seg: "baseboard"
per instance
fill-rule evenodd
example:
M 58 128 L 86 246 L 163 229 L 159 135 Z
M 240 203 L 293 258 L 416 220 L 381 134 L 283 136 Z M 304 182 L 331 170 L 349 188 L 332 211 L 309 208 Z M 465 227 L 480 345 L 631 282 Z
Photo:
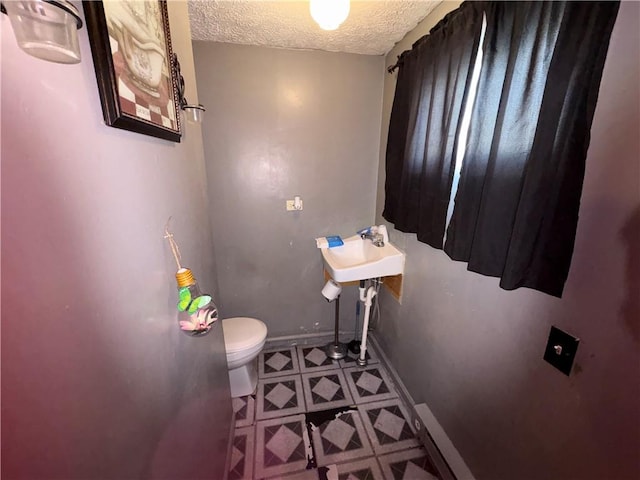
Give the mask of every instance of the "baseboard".
M 334 331 L 320 331 L 304 334 L 267 337 L 265 347 L 265 349 L 271 349 L 311 344 L 328 343 L 334 340 Z M 353 332 L 348 332 L 340 330 L 339 335 L 340 342 L 347 342 L 353 339 Z
M 444 458 L 457 479 L 458 480 L 475 480 L 475 478 L 470 470 L 442 427 L 425 402 L 414 406 L 416 411 Z
M 398 373 L 389 360 L 372 332 L 368 337 L 379 358 L 391 375 L 396 386 L 406 405 L 411 406 L 412 421 L 425 448 L 431 457 L 443 480 L 476 480 L 455 447 L 431 411 L 425 403 L 416 404 L 399 377 Z

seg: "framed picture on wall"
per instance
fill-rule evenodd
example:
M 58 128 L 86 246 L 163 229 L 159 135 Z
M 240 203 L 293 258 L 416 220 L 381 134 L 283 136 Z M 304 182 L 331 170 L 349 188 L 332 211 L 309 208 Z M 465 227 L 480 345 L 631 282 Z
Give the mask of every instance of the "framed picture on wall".
M 176 88 L 177 82 L 172 66 L 172 50 L 166 0 L 106 0 L 102 1 L 84 1 L 83 4 L 105 124 L 111 126 L 180 143 L 181 134 L 180 111 Z

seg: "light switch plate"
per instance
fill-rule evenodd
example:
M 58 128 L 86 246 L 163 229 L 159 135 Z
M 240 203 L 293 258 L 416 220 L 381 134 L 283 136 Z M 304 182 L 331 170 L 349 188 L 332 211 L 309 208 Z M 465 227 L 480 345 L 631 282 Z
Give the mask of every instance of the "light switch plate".
M 296 209 L 294 204 L 294 200 L 286 200 L 286 210 L 289 211 L 298 211 L 303 210 L 303 202 L 304 201 L 300 200 L 300 208 Z
M 544 355 L 544 360 L 551 364 L 566 375 L 570 375 L 571 370 L 575 357 L 580 339 L 569 334 L 552 325 Z

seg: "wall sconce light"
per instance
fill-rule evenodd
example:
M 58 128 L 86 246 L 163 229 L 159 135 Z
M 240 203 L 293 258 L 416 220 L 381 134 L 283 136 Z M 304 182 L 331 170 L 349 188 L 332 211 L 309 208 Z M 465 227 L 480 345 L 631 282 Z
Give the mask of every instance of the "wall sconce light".
M 172 63 L 175 77 L 177 82 L 178 96 L 180 108 L 184 111 L 187 121 L 194 123 L 202 123 L 205 108 L 200 104 L 189 104 L 184 94 L 185 92 L 185 84 L 184 79 L 181 73 L 181 70 L 177 55 L 173 52 Z
M 8 15 L 19 47 L 27 53 L 37 58 L 57 63 L 70 64 L 80 63 L 81 58 L 77 31 L 83 26 L 78 10 L 71 2 L 64 0 L 11 0 L 0 3 L 0 11 Z
M 349 14 L 350 10 L 350 0 L 310 0 L 309 5 L 311 17 L 315 20 L 322 29 L 327 30 L 335 30 L 345 21 Z

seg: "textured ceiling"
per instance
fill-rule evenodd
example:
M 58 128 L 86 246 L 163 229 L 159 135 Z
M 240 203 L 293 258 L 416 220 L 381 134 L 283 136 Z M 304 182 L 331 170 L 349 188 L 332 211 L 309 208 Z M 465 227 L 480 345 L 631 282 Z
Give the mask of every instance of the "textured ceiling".
M 385 0 L 371 1 L 351 0 L 351 9 L 348 19 L 335 31 L 324 31 L 310 18 L 308 1 L 218 0 L 189 0 L 189 12 L 193 39 L 220 42 L 297 49 L 309 49 L 375 55 L 384 55 L 442 1 Z

